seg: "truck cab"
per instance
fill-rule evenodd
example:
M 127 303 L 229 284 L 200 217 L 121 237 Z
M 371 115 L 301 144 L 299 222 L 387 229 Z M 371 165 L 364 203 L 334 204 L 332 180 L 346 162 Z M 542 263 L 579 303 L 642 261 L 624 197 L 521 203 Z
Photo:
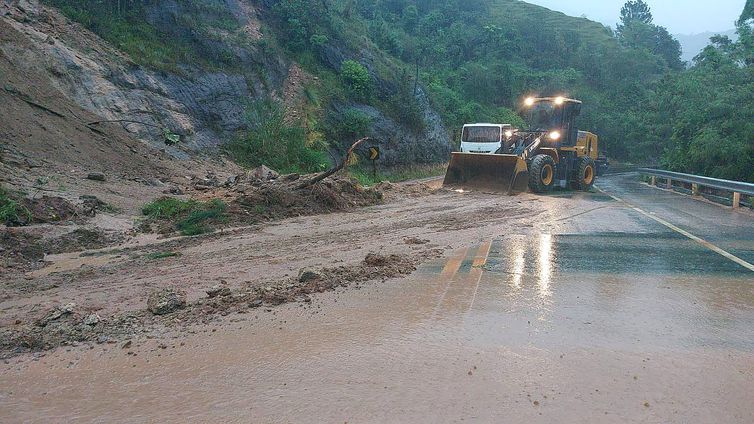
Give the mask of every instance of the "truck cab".
M 499 151 L 503 147 L 505 140 L 513 137 L 513 129 L 511 125 L 505 124 L 478 123 L 464 125 L 461 138 L 461 152 L 466 153 L 474 153 L 493 154 Z

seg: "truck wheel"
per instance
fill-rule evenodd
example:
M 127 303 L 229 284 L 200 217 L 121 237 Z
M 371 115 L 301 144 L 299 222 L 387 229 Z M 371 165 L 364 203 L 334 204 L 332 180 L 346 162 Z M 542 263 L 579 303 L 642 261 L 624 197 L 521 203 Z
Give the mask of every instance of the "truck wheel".
M 541 154 L 534 157 L 531 163 L 529 171 L 529 188 L 536 193 L 543 193 L 548 191 L 553 187 L 555 179 L 555 163 L 552 157 L 548 155 Z
M 589 157 L 583 157 L 579 160 L 579 164 L 576 177 L 576 187 L 580 190 L 585 191 L 589 191 L 592 187 L 596 178 L 597 174 L 594 160 Z

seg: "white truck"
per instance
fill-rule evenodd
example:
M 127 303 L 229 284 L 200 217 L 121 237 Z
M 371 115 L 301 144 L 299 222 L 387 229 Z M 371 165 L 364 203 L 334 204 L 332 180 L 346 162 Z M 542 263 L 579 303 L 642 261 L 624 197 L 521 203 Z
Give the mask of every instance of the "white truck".
M 508 124 L 477 123 L 464 125 L 462 132 L 461 143 L 461 153 L 475 153 L 494 154 L 502 147 L 504 142 L 513 136 L 513 127 Z

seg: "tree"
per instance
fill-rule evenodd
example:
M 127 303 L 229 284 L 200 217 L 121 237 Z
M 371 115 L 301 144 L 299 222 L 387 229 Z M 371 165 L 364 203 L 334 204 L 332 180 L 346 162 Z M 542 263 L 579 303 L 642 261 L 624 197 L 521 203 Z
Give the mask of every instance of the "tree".
M 650 8 L 643 0 L 630 0 L 621 8 L 621 21 L 622 25 L 619 25 L 619 27 L 627 25 L 634 21 L 638 21 L 647 24 L 652 24 L 653 18 Z

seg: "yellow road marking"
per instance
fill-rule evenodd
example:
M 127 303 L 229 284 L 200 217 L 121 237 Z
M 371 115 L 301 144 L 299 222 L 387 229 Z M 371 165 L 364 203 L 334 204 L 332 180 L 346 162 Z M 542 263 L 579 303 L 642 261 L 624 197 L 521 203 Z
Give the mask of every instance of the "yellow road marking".
M 734 255 L 711 243 L 682 229 L 671 223 L 663 219 L 649 213 L 629 203 L 624 200 L 605 191 L 599 188 L 596 189 L 606 194 L 615 200 L 624 203 L 629 207 L 680 234 L 702 245 L 711 250 L 753 272 L 754 272 L 754 265 Z
M 447 281 L 443 291 L 438 300 L 433 310 L 431 317 L 434 318 L 437 314 L 444 300 L 455 277 L 467 255 L 469 250 L 467 247 L 458 255 L 449 259 L 441 273 L 442 279 Z
M 488 241 L 483 244 L 479 249 L 476 257 L 473 262 L 472 269 L 471 273 L 479 273 L 476 277 L 476 286 L 474 292 L 472 296 L 471 302 L 467 311 L 471 310 L 475 301 L 483 272 L 482 266 L 486 264 L 491 248 L 492 241 Z

